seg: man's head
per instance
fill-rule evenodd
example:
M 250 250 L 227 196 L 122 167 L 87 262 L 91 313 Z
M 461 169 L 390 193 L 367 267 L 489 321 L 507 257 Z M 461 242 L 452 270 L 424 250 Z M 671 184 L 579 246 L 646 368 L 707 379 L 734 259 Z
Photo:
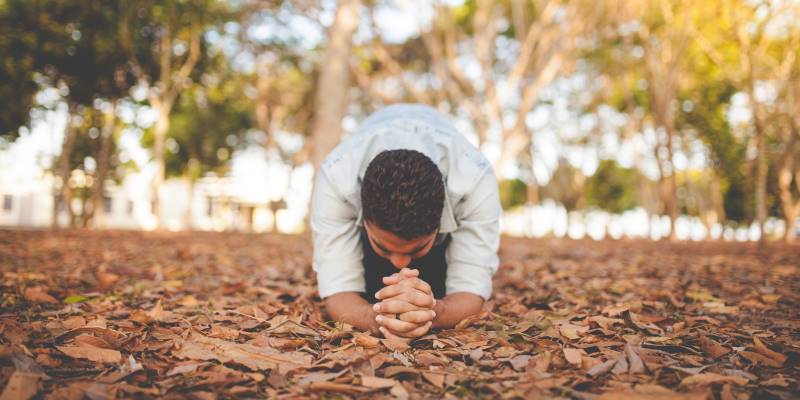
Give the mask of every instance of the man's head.
M 423 154 L 416 151 L 403 149 L 384 151 L 377 155 L 368 166 L 362 183 L 361 194 L 364 224 L 370 241 L 377 254 L 388 259 L 398 268 L 405 268 L 412 259 L 424 256 L 433 245 L 439 226 L 444 203 L 444 185 L 442 175 L 435 163 Z

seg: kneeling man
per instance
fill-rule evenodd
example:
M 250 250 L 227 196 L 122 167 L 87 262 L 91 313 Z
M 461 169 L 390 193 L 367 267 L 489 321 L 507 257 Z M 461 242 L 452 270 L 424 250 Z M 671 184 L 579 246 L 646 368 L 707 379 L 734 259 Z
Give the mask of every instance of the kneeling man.
M 331 318 L 392 338 L 414 338 L 426 334 L 430 328 L 450 328 L 468 316 L 479 313 L 485 300 L 491 296 L 493 275 L 498 266 L 499 222 L 501 211 L 497 185 L 491 163 L 454 128 L 447 118 L 430 107 L 419 105 L 395 105 L 380 110 L 367 118 L 354 134 L 344 140 L 325 159 L 317 172 L 311 208 L 311 225 L 313 240 L 313 268 L 317 275 L 319 293 Z

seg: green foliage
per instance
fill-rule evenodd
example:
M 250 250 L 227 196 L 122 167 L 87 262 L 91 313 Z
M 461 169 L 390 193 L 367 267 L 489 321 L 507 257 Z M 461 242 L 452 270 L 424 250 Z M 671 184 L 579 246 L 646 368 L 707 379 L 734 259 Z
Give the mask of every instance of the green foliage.
M 501 180 L 499 183 L 499 193 L 501 204 L 504 210 L 508 210 L 525 204 L 527 200 L 527 185 L 521 179 L 511 179 L 509 180 Z
M 620 213 L 633 208 L 637 207 L 637 190 L 638 178 L 636 170 L 619 166 L 614 160 L 602 160 L 599 165 L 594 175 L 588 178 L 587 182 L 586 199 L 589 206 L 594 206 L 612 213 Z
M 44 85 L 66 89 L 65 100 L 73 104 L 89 106 L 98 98 L 115 99 L 123 97 L 134 82 L 132 75 L 125 69 L 126 60 L 119 47 L 117 3 L 105 1 L 88 2 L 72 0 L 9 0 L 0 5 L 0 93 L 3 99 L 16 99 L 5 103 L 0 113 L 0 133 L 13 138 L 17 129 L 28 123 L 30 109 L 35 105 L 34 96 L 40 85 Z

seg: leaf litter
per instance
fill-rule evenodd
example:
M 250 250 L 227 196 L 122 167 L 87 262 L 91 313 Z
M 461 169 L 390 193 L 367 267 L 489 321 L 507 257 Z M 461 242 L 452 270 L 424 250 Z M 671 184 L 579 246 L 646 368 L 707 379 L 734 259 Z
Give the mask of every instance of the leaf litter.
M 685 399 L 796 398 L 800 352 L 800 247 L 705 242 L 672 244 L 637 241 L 585 241 L 503 238 L 493 296 L 479 315 L 464 320 L 453 329 L 435 330 L 411 343 L 384 339 L 325 319 L 310 266 L 311 248 L 307 236 L 227 234 L 65 231 L 0 231 L 0 265 L 3 276 L 0 314 L 0 398 L 29 399 L 162 397 L 223 398 L 306 398 L 311 397 L 464 398 Z

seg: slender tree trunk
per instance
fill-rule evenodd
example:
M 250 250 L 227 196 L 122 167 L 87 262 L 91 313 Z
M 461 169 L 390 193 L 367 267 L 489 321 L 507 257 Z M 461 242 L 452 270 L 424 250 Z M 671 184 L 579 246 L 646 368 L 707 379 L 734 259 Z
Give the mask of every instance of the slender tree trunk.
M 161 207 L 161 188 L 165 180 L 165 165 L 164 152 L 166 137 L 170 125 L 169 117 L 171 109 L 171 104 L 161 101 L 155 103 L 158 115 L 154 128 L 154 148 L 155 170 L 153 181 L 153 214 L 156 219 L 158 228 L 162 228 Z
M 784 240 L 788 243 L 793 242 L 796 236 L 795 227 L 795 222 L 800 212 L 800 200 L 795 200 L 792 191 L 792 180 L 800 178 L 800 173 L 795 174 L 796 167 L 794 158 L 796 142 L 800 133 L 792 120 L 789 120 L 790 127 L 789 137 L 785 144 L 784 152 L 782 156 L 778 174 L 778 187 L 782 210 L 786 226 Z M 800 182 L 796 182 L 799 189 L 800 187 Z
M 669 160 L 669 164 L 671 168 L 668 184 L 668 211 L 670 218 L 670 235 L 669 239 L 674 242 L 678 240 L 676 228 L 677 220 L 679 216 L 679 211 L 677 193 L 677 183 L 676 174 L 673 158 L 673 130 L 670 128 L 666 129 L 667 135 L 667 147 Z
M 768 171 L 766 143 L 767 139 L 759 118 L 757 110 L 758 106 L 755 103 L 755 98 L 751 96 L 753 105 L 753 117 L 756 134 L 757 149 L 756 168 L 756 218 L 759 226 L 760 236 L 759 241 L 762 245 L 767 239 L 764 231 L 765 223 L 767 216 L 767 177 Z
M 61 186 L 54 206 L 53 227 L 58 226 L 58 212 L 59 204 L 63 204 L 69 215 L 69 226 L 72 227 L 75 221 L 74 211 L 71 206 L 72 200 L 72 192 L 69 183 L 71 173 L 70 162 L 71 154 L 76 138 L 76 130 L 73 124 L 72 118 L 77 111 L 77 105 L 71 103 L 68 107 L 68 118 L 65 130 L 61 153 L 59 157 L 58 166 L 59 175 L 61 180 Z
M 105 115 L 105 123 L 101 135 L 101 144 L 99 153 L 97 157 L 97 166 L 93 188 L 92 199 L 92 210 L 90 216 L 93 227 L 98 228 L 104 226 L 106 214 L 104 197 L 105 193 L 105 182 L 107 178 L 112 150 L 114 143 L 114 137 L 116 126 L 116 102 L 112 102 L 110 110 Z
M 346 114 L 347 107 L 349 103 L 350 77 L 350 70 L 349 66 L 352 49 L 352 37 L 359 23 L 361 0 L 341 0 L 338 5 L 335 20 L 328 33 L 329 41 L 320 61 L 320 73 L 319 84 L 316 99 L 316 113 L 312 130 L 313 146 L 313 162 L 316 170 L 324 158 L 339 142 L 342 134 L 342 120 Z

